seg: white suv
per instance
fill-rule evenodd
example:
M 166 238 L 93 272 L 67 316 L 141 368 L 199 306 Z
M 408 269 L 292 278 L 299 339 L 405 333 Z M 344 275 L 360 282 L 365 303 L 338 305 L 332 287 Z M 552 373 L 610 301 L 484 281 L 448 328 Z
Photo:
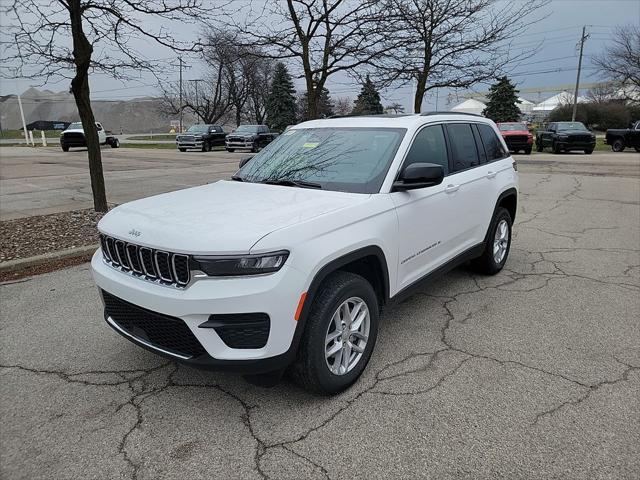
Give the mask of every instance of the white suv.
M 287 366 L 306 389 L 322 393 L 334 393 L 349 387 L 363 371 L 374 349 L 382 306 L 408 292 L 414 286 L 469 260 L 478 271 L 491 275 L 501 270 L 507 258 L 516 211 L 518 180 L 516 166 L 494 123 L 480 116 L 440 113 L 399 116 L 350 117 L 309 121 L 290 128 L 238 170 L 232 179 L 139 200 L 114 208 L 99 223 L 101 248 L 92 259 L 93 274 L 103 296 L 106 321 L 118 332 L 140 346 L 197 367 L 236 370 L 264 383 L 277 381 Z

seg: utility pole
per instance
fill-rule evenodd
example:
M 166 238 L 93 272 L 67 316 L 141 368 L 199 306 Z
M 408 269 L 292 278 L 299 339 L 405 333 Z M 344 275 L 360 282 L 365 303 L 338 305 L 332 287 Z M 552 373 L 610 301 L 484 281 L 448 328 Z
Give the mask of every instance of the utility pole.
M 17 95 L 17 96 L 20 113 L 22 122 L 24 135 L 26 144 L 29 145 L 29 139 L 26 126 L 24 114 L 20 94 Z
M 179 98 L 180 96 L 179 103 L 180 114 L 179 123 L 179 133 L 183 133 L 183 83 L 182 78 L 183 62 L 182 58 L 179 58 L 180 69 L 179 72 Z
M 576 84 L 574 93 L 574 97 L 572 117 L 572 122 L 576 120 L 578 94 L 579 88 L 581 69 L 583 53 L 584 42 L 589 37 L 586 34 L 586 26 L 583 26 L 581 39 L 580 40 L 580 48 L 578 68 L 577 73 Z

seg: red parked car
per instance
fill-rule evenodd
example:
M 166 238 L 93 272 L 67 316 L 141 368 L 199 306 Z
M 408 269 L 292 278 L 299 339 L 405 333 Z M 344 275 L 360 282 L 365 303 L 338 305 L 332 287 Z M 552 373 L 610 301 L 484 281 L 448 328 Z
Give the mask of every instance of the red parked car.
M 529 131 L 526 124 L 521 122 L 507 122 L 503 123 L 496 123 L 510 151 L 517 153 L 521 150 L 526 154 L 531 154 L 533 143 L 533 136 Z

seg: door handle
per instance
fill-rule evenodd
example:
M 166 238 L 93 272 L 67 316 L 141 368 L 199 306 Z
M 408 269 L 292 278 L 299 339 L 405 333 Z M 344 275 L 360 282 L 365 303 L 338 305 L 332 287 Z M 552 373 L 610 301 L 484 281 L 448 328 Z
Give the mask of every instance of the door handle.
M 456 192 L 460 187 L 460 185 L 454 185 L 450 184 L 444 189 L 445 193 L 450 194 Z
M 488 179 L 492 179 L 495 178 L 497 173 L 492 171 L 488 171 L 486 176 Z

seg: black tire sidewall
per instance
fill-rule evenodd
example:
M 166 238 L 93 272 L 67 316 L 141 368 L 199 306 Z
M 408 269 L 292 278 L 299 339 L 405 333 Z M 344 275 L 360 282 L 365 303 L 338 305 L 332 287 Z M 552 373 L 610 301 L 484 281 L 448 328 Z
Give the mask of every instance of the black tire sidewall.
M 323 289 L 315 301 L 309 316 L 307 327 L 305 333 L 306 340 L 304 349 L 306 368 L 310 369 L 314 380 L 317 386 L 313 389 L 320 393 L 329 394 L 338 392 L 345 389 L 356 381 L 366 367 L 374 348 L 377 336 L 379 321 L 379 315 L 377 299 L 374 291 L 370 284 L 363 278 L 357 275 L 344 272 L 340 272 L 332 279 L 337 282 L 328 282 L 328 289 Z M 325 343 L 326 333 L 334 313 L 339 306 L 350 297 L 358 297 L 364 300 L 369 310 L 370 318 L 370 326 L 369 337 L 363 355 L 356 366 L 349 372 L 343 375 L 335 375 L 330 371 L 325 359 Z M 334 288 L 336 284 L 340 285 L 339 289 Z
M 624 142 L 620 139 L 616 139 L 618 140 L 615 140 L 612 146 L 612 150 L 615 152 L 622 152 L 625 148 Z
M 487 240 L 487 250 L 490 254 L 488 259 L 493 265 L 495 271 L 500 271 L 504 266 L 509 255 L 512 238 L 512 220 L 508 211 L 504 208 L 500 208 L 494 218 L 489 238 Z M 499 264 L 495 262 L 493 255 L 493 243 L 498 225 L 503 218 L 507 221 L 508 229 L 508 238 L 507 249 L 504 257 Z

